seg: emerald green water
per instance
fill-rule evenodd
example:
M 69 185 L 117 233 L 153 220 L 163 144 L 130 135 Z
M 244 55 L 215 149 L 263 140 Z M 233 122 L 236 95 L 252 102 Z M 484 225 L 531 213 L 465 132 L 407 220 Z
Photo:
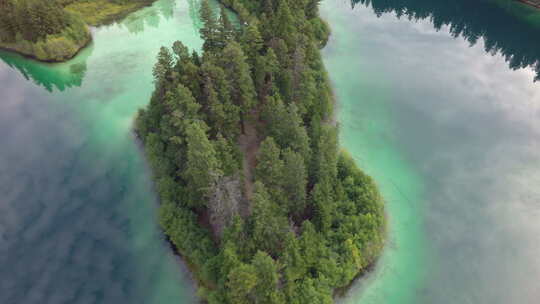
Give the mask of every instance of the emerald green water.
M 333 34 L 323 55 L 338 101 L 338 114 L 341 125 L 341 143 L 353 154 L 359 165 L 375 178 L 385 198 L 389 221 L 388 242 L 382 257 L 366 278 L 357 281 L 342 302 L 358 304 L 537 303 L 540 295 L 537 282 L 540 276 L 540 193 L 537 186 L 540 181 L 540 86 L 537 82 L 540 56 L 539 13 L 518 3 L 501 1 L 362 0 L 351 8 L 351 1 L 324 1 L 321 12 L 332 28 Z

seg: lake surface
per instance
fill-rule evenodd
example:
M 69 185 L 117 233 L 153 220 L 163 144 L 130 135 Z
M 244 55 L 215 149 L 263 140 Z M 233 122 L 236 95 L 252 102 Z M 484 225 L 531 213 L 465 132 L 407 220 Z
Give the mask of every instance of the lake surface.
M 62 64 L 42 64 L 0 51 L 0 304 L 121 303 L 194 303 L 194 289 L 192 281 L 180 260 L 172 254 L 157 225 L 156 197 L 153 191 L 149 172 L 131 130 L 132 120 L 138 108 L 146 104 L 153 89 L 152 69 L 159 47 L 181 39 L 189 46 L 199 48 L 201 43 L 196 26 L 195 7 L 198 1 L 159 0 L 153 6 L 134 13 L 120 24 L 94 29 L 94 43 L 73 60 Z
M 540 50 L 539 27 L 540 15 L 535 11 L 508 1 L 473 1 L 381 0 L 361 1 L 352 10 L 350 1 L 324 1 L 322 15 L 332 25 L 333 35 L 323 55 L 339 100 L 342 144 L 351 151 L 362 167 L 377 180 L 386 199 L 389 219 L 389 241 L 382 259 L 367 279 L 358 281 L 343 302 L 367 304 L 448 303 L 480 304 L 537 303 L 540 297 L 540 156 L 540 84 L 536 82 Z
M 350 0 L 326 0 L 320 10 L 333 29 L 333 35 L 323 54 L 338 100 L 342 143 L 380 186 L 388 205 L 389 241 L 383 256 L 372 273 L 355 283 L 342 302 L 360 304 L 537 303 L 540 296 L 540 161 L 540 84 L 533 81 L 538 78 L 540 49 L 540 15 L 535 11 L 505 0 L 481 1 L 375 0 L 359 3 L 352 10 Z M 0 304 L 121 303 L 162 304 L 195 302 L 193 283 L 182 262 L 172 254 L 156 225 L 156 200 L 148 169 L 130 127 L 137 109 L 146 104 L 153 89 L 151 72 L 159 47 L 180 40 L 192 48 L 200 48 L 197 13 L 198 0 L 159 0 L 151 7 L 140 10 L 118 24 L 94 29 L 94 43 L 69 63 L 44 64 L 0 51 Z

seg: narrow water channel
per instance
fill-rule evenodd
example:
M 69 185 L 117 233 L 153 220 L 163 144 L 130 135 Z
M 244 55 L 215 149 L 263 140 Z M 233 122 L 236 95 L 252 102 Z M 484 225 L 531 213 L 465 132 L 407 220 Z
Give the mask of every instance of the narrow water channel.
M 368 278 L 357 282 L 343 302 L 363 304 L 473 303 L 477 304 L 538 303 L 540 292 L 537 281 L 540 276 L 540 203 L 540 83 L 536 82 L 540 52 L 539 13 L 511 2 L 499 1 L 473 1 L 383 0 L 359 1 L 353 9 L 349 0 L 324 1 L 322 15 L 332 25 L 333 35 L 324 53 L 325 61 L 338 98 L 342 143 L 378 182 L 386 199 L 389 219 L 389 242 L 383 257 Z

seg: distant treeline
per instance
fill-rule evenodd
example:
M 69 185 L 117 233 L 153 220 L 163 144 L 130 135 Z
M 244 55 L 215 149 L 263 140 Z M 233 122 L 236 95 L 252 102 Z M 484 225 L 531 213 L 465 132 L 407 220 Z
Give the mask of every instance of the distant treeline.
M 444 26 L 450 26 L 450 31 L 455 37 L 462 36 L 473 45 L 481 39 L 484 39 L 486 52 L 501 53 L 512 69 L 531 67 L 536 71 L 536 80 L 540 80 L 540 50 L 539 29 L 532 26 L 526 22 L 513 16 L 492 1 L 484 0 L 467 0 L 445 1 L 419 0 L 353 0 L 352 4 L 370 5 L 376 14 L 393 13 L 400 17 L 419 19 L 428 19 L 434 24 L 435 28 L 440 29 Z
M 201 35 L 204 41 L 202 54 L 191 52 L 178 40 L 170 49 L 162 47 L 154 69 L 155 89 L 148 107 L 140 111 L 136 123 L 136 131 L 145 144 L 145 150 L 154 173 L 157 190 L 161 199 L 160 222 L 170 240 L 187 260 L 200 284 L 199 295 L 209 303 L 294 303 L 301 304 L 332 303 L 335 290 L 345 287 L 374 261 L 382 249 L 384 224 L 382 199 L 372 179 L 359 170 L 350 156 L 339 149 L 338 129 L 333 120 L 333 97 L 319 50 L 328 37 L 328 28 L 319 17 L 319 0 L 239 0 L 223 2 L 238 12 L 241 26 L 232 25 L 223 7 L 217 17 L 206 0 L 202 0 L 200 13 L 203 24 Z

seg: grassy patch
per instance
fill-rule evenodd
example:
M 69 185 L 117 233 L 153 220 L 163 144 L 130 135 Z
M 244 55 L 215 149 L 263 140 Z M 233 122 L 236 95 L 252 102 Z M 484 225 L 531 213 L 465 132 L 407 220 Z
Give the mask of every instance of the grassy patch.
M 95 26 L 110 23 L 116 20 L 124 17 L 128 14 L 152 3 L 155 0 L 136 1 L 132 1 L 124 3 L 115 3 L 105 0 L 89 0 L 87 1 L 75 1 L 65 6 L 66 10 L 71 13 L 78 14 L 87 24 Z

